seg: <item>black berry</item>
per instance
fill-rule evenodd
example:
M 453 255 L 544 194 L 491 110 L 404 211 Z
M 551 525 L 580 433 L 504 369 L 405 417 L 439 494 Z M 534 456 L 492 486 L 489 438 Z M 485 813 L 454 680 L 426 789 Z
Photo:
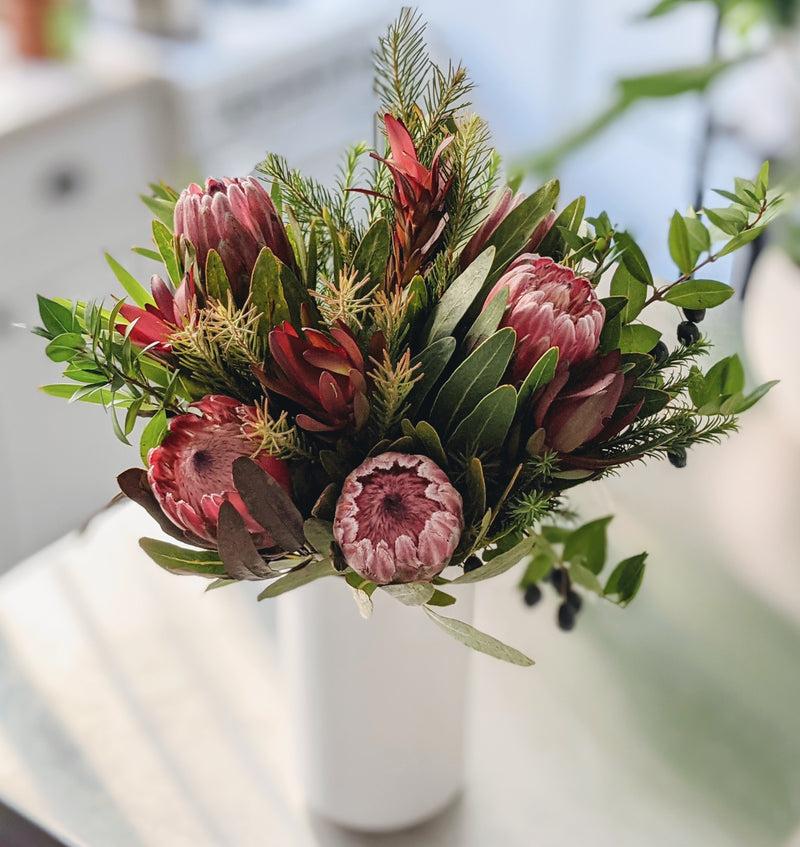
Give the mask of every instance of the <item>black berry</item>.
M 669 356 L 669 351 L 666 345 L 663 341 L 659 341 L 650 352 L 650 354 L 654 359 L 657 365 L 663 364 Z
M 575 624 L 575 612 L 571 606 L 566 601 L 559 606 L 557 617 L 559 628 L 565 631 L 569 631 L 573 629 Z
M 675 448 L 667 453 L 668 459 L 673 466 L 677 468 L 684 468 L 687 463 L 687 454 L 685 448 Z
M 541 600 L 542 594 L 541 590 L 537 584 L 533 584 L 526 587 L 524 594 L 524 601 L 526 605 L 531 607 L 537 604 Z
M 559 593 L 563 593 L 566 588 L 566 584 L 567 576 L 564 570 L 560 568 L 553 568 L 550 573 L 549 578 L 551 583 Z
M 473 571 L 482 566 L 482 562 L 480 558 L 475 555 L 471 555 L 464 563 L 463 568 L 465 573 Z
M 677 336 L 679 341 L 684 345 L 688 345 L 699 341 L 701 336 L 699 329 L 696 324 L 687 320 L 679 323 L 677 330 Z
M 570 589 L 566 598 L 566 603 L 572 608 L 575 613 L 579 612 L 582 606 L 582 598 L 574 589 Z
M 694 323 L 698 323 L 702 321 L 706 314 L 706 309 L 703 308 L 699 309 L 692 309 L 684 308 L 683 313 L 687 321 L 690 321 Z

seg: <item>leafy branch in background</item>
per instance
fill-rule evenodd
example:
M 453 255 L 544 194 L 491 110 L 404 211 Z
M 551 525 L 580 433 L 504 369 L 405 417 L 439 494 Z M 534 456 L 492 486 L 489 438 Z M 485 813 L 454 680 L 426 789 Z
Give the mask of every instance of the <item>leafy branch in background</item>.
M 702 3 L 715 7 L 718 22 L 713 35 L 709 60 L 704 63 L 674 68 L 669 70 L 619 78 L 615 85 L 608 106 L 584 124 L 573 130 L 550 147 L 540 151 L 515 164 L 515 168 L 522 172 L 549 174 L 555 171 L 562 161 L 598 136 L 628 113 L 632 107 L 643 101 L 676 97 L 690 93 L 703 94 L 717 79 L 743 63 L 763 54 L 745 49 L 741 55 L 727 59 L 720 59 L 717 54 L 720 28 L 726 28 L 738 34 L 761 21 L 778 30 L 790 27 L 797 18 L 797 0 L 670 0 L 661 0 L 642 17 L 649 20 L 661 17 L 684 6 Z M 700 152 L 699 170 L 703 171 L 705 166 L 705 152 Z

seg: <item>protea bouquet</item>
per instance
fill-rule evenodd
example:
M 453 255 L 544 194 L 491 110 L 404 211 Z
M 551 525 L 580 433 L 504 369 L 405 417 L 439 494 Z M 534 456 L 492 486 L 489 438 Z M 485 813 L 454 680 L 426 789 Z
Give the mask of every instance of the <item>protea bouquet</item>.
M 375 152 L 360 144 L 349 151 L 335 189 L 305 178 L 272 154 L 258 168 L 258 177 L 212 179 L 179 192 L 158 184 L 145 202 L 154 213 L 152 247 L 134 249 L 162 266 L 147 289 L 109 257 L 126 297 L 110 305 L 39 298 L 49 358 L 66 364 L 65 383 L 44 388 L 50 394 L 105 406 L 117 436 L 127 443 L 140 422 L 141 466 L 119 476 L 122 492 L 145 508 L 177 544 L 142 538 L 148 556 L 172 573 L 205 576 L 214 588 L 245 579 L 266 583 L 258 599 L 271 598 L 320 578 L 338 579 L 366 614 L 376 589 L 420 608 L 448 633 L 481 651 L 522 665 L 529 658 L 439 611 L 456 601 L 448 586 L 485 580 L 521 564 L 521 589 L 531 605 L 548 579 L 562 596 L 558 623 L 570 629 L 584 590 L 625 606 L 642 581 L 645 553 L 629 557 L 604 576 L 606 519 L 574 527 L 567 492 L 642 459 L 666 458 L 681 467 L 691 446 L 720 439 L 770 386 L 744 394 L 742 366 L 734 355 L 704 371 L 696 364 L 711 346 L 697 328 L 705 312 L 734 293 L 724 282 L 698 278 L 700 271 L 759 235 L 780 200 L 769 190 L 766 164 L 754 180 L 737 179 L 727 207 L 674 213 L 667 238 L 677 271 L 672 281 L 657 282 L 640 247 L 603 212 L 586 218 L 583 196 L 559 207 L 559 183 L 551 180 L 526 197 L 514 186 L 500 187 L 500 161 L 483 120 L 468 111 L 470 83 L 462 66 L 434 67 L 423 48 L 419 19 L 405 10 L 376 50 L 378 116 L 385 143 Z M 676 308 L 678 339 L 669 346 L 644 318 L 648 306 L 666 302 Z

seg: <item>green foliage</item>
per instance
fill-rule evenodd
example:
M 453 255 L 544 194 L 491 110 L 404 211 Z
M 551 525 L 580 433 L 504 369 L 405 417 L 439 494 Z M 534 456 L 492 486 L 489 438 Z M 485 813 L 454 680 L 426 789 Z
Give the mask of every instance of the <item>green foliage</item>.
M 108 265 L 135 309 L 124 313 L 155 321 L 165 334 L 147 348 L 138 347 L 118 301 L 111 306 L 38 298 L 46 356 L 64 367 L 64 382 L 43 388 L 49 395 L 106 407 L 117 437 L 128 443 L 140 418 L 139 451 L 142 463 L 163 440 L 174 416 L 189 412 L 190 403 L 209 393 L 223 393 L 253 407 L 244 435 L 253 440 L 253 457 L 265 453 L 284 462 L 291 475 L 292 496 L 252 458 L 239 457 L 232 464 L 233 485 L 253 520 L 267 532 L 274 546 L 260 550 L 242 516 L 228 499 L 220 507 L 215 550 L 200 552 L 144 538 L 145 552 L 170 572 L 208 577 L 213 588 L 241 580 L 269 582 L 259 599 L 271 598 L 324 577 L 334 577 L 351 590 L 362 615 L 369 616 L 377 584 L 352 571 L 334 539 L 331 522 L 344 479 L 367 457 L 393 451 L 427 456 L 441 468 L 462 498 L 464 526 L 449 568 L 431 580 L 379 588 L 404 605 L 419 606 L 443 631 L 475 649 L 519 665 L 531 664 L 529 658 L 482 632 L 433 611 L 458 599 L 441 587 L 492 579 L 521 564 L 523 589 L 550 576 L 564 606 L 576 587 L 623 606 L 632 601 L 643 579 L 644 553 L 607 568 L 607 518 L 573 525 L 567 499 L 570 488 L 615 472 L 628 463 L 672 455 L 721 438 L 737 428 L 737 416 L 763 397 L 774 382 L 745 392 L 745 374 L 737 356 L 725 358 L 704 372 L 697 363 L 710 346 L 706 339 L 667 349 L 648 319 L 648 307 L 663 301 L 678 310 L 715 308 L 731 297 L 732 287 L 710 277 L 710 265 L 757 237 L 780 209 L 781 196 L 769 188 L 769 166 L 717 193 L 730 205 L 673 213 L 666 238 L 677 272 L 672 280 L 656 281 L 642 248 L 604 211 L 585 218 L 586 199 L 579 196 L 554 215 L 560 187 L 554 179 L 514 205 L 467 268 L 462 247 L 488 213 L 500 163 L 483 120 L 465 111 L 472 86 L 462 65 L 435 68 L 425 47 L 420 15 L 405 9 L 380 43 L 375 58 L 380 108 L 405 122 L 420 163 L 403 162 L 424 177 L 438 148 L 448 189 L 435 216 L 425 219 L 427 199 L 416 209 L 410 192 L 380 163 L 367 173 L 361 166 L 367 147 L 359 143 L 348 150 L 335 185 L 325 187 L 270 153 L 261 166 L 297 261 L 284 264 L 265 246 L 256 259 L 246 293 L 234 299 L 221 256 L 213 248 L 198 268 L 195 247 L 170 231 L 177 194 L 164 185 L 151 186 L 153 246 L 136 251 L 161 265 L 160 275 L 176 289 L 191 268 L 197 287 L 196 302 L 185 303 L 173 314 L 167 293 L 158 290 L 159 304 L 119 262 L 107 255 Z M 587 362 L 559 361 L 559 347 L 548 348 L 521 381 L 511 382 L 519 339 L 508 314 L 509 290 L 501 286 L 487 304 L 488 293 L 528 244 L 545 217 L 556 219 L 537 249 L 595 285 L 611 279 L 598 350 Z M 704 88 L 724 67 L 625 79 L 620 84 L 617 112 L 638 99 Z M 120 476 L 120 487 L 180 540 L 190 539 L 163 515 L 139 468 Z M 335 430 L 316 431 L 299 415 L 345 408 Z M 558 452 L 558 424 L 594 432 L 574 449 Z M 297 354 L 282 348 L 274 329 L 286 321 L 296 333 Z M 410 260 L 405 252 L 409 227 L 424 233 Z M 278 393 L 276 371 L 283 370 L 292 386 Z M 364 187 L 368 201 L 352 196 Z

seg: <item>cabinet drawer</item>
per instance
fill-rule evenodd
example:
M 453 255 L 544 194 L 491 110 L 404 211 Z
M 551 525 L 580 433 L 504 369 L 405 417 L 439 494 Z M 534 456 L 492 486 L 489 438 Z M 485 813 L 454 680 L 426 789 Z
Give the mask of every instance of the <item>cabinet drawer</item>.
M 160 97 L 144 94 L 151 89 L 149 85 L 143 89 L 92 105 L 23 130 L 0 140 L 0 179 L 5 186 L 12 186 L 15 205 L 12 215 L 5 216 L 1 239 L 11 241 L 17 236 L 27 233 L 40 235 L 43 250 L 73 215 L 80 215 L 85 208 L 98 205 L 99 199 L 115 190 L 131 193 L 145 191 L 147 182 L 158 176 L 160 166 L 158 128 L 164 124 L 159 118 L 161 106 Z

